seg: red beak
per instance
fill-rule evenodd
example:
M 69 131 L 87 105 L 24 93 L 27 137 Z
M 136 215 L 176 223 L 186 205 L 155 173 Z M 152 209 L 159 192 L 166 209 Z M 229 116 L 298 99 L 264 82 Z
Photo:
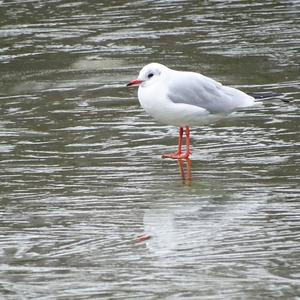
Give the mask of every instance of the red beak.
M 138 86 L 144 81 L 140 80 L 132 80 L 126 85 L 129 86 Z

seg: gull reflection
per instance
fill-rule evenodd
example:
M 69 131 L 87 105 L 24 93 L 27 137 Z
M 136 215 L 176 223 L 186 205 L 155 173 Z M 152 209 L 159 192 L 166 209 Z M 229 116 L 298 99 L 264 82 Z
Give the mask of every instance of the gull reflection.
M 184 196 L 179 194 L 173 198 L 162 200 L 163 201 L 152 205 L 152 207 L 146 210 L 143 217 L 144 231 L 145 235 L 138 241 L 144 241 L 149 251 L 163 257 L 170 254 L 180 251 L 181 255 L 193 250 L 198 253 L 198 249 L 202 249 L 202 255 L 220 254 L 222 257 L 223 251 L 231 251 L 232 241 L 233 238 L 239 241 L 245 237 L 244 232 L 249 230 L 247 221 L 264 203 L 249 201 L 241 201 L 240 203 L 226 197 L 217 197 L 205 195 L 199 196 L 196 201 L 184 201 Z M 224 246 L 223 242 L 228 239 L 228 249 L 222 248 Z
M 198 243 L 198 235 L 202 230 L 202 220 L 198 216 L 202 209 L 206 209 L 207 201 L 203 201 L 199 204 L 191 202 L 185 204 L 181 203 L 176 203 L 178 199 L 175 199 L 173 203 L 155 205 L 153 208 L 147 210 L 143 216 L 144 230 L 145 233 L 139 241 L 145 241 L 147 247 L 149 251 L 155 253 L 160 256 L 164 257 L 167 255 L 193 246 L 195 242 Z
M 144 231 L 152 238 L 147 241 L 147 247 L 150 251 L 160 255 L 164 255 L 176 249 L 178 245 L 178 230 L 175 219 L 176 215 L 176 211 L 172 209 L 164 208 L 158 208 L 154 209 L 151 209 L 144 214 L 143 223 L 144 221 Z

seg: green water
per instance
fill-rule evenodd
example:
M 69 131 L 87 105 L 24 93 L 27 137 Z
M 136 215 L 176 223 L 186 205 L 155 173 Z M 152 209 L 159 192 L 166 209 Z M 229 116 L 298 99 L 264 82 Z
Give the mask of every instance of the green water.
M 0 263 L 0 299 L 266 299 L 295 299 L 300 296 L 299 283 L 300 254 L 299 187 L 299 1 L 115 1 L 0 1 Z M 248 92 L 274 91 L 281 94 L 279 98 L 292 101 L 288 104 L 275 99 L 262 106 L 241 111 L 215 124 L 191 129 L 192 154 L 190 164 L 191 180 L 186 162 L 181 166 L 174 160 L 161 160 L 160 154 L 176 149 L 177 129 L 156 123 L 140 109 L 135 90 L 125 86 L 130 79 L 135 79 L 141 67 L 154 60 L 175 69 L 197 71 Z M 149 234 L 152 238 L 137 244 L 136 237 Z

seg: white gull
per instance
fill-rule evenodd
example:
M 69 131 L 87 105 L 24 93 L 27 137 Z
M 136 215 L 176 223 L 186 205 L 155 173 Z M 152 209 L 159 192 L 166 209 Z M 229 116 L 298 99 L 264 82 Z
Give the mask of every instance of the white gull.
M 169 154 L 164 154 L 162 158 L 188 158 L 190 154 L 190 131 L 188 127 L 212 123 L 225 116 L 242 107 L 252 106 L 257 103 L 253 97 L 237 89 L 226 86 L 210 78 L 198 73 L 173 70 L 159 63 L 150 63 L 142 68 L 137 79 L 129 82 L 126 86 L 139 86 L 138 91 L 138 98 L 141 105 L 145 110 L 149 114 L 156 120 L 162 123 L 179 127 L 179 140 L 177 152 Z M 184 130 L 186 135 L 186 151 L 182 153 L 182 142 Z

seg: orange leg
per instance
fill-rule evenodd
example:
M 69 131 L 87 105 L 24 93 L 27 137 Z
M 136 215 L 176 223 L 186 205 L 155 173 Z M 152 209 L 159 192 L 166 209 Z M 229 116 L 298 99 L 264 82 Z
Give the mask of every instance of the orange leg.
M 183 131 L 184 131 L 182 127 L 180 127 L 179 133 L 179 137 L 178 148 L 177 152 L 169 154 L 163 154 L 162 157 L 163 158 L 183 159 L 185 159 L 189 157 L 190 153 L 190 131 L 189 127 L 186 127 L 185 133 L 186 137 L 186 152 L 184 153 L 182 153 L 182 147 Z

